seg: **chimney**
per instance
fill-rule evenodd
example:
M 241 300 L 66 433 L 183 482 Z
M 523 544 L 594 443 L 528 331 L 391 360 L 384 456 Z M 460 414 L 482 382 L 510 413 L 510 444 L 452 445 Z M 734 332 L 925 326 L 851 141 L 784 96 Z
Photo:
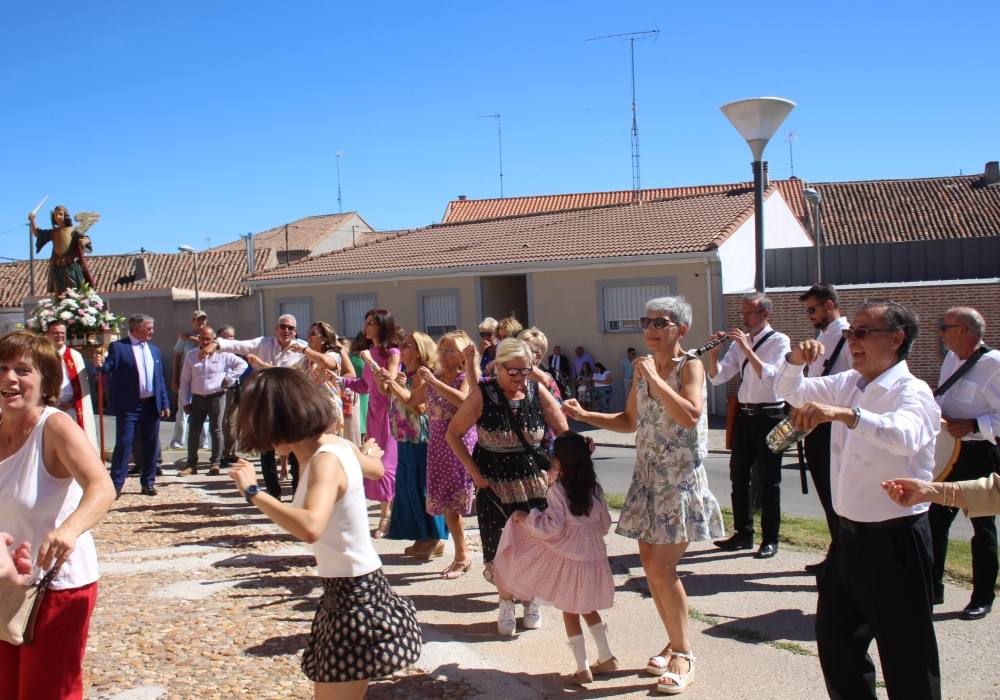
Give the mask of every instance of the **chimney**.
M 467 196 L 462 194 L 461 194 L 457 196 L 458 201 L 465 201 L 467 200 Z
M 246 253 L 247 259 L 248 275 L 253 275 L 255 270 L 255 260 L 253 236 L 251 232 L 245 236 L 246 240 Z
M 148 261 L 144 256 L 140 255 L 133 258 L 133 271 L 134 283 L 139 284 L 148 282 L 152 276 L 152 271 Z
M 1000 162 L 996 161 L 990 161 L 985 164 L 984 173 L 981 179 L 980 184 L 983 186 L 995 186 L 1000 185 Z

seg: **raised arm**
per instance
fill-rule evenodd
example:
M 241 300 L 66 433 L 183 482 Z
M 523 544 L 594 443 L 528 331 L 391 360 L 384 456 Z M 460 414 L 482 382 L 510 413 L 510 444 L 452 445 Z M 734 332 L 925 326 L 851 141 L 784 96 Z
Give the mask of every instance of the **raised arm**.
M 576 399 L 570 399 L 562 403 L 562 412 L 572 419 L 584 422 L 599 428 L 610 430 L 614 432 L 628 433 L 636 431 L 636 398 L 638 374 L 635 372 L 624 411 L 615 413 L 600 413 L 584 410 Z
M 704 368 L 700 360 L 688 360 L 681 369 L 681 389 L 677 391 L 661 378 L 656 370 L 655 361 L 651 356 L 645 356 L 636 362 L 636 371 L 641 372 L 646 379 L 652 396 L 658 399 L 675 423 L 687 429 L 695 428 L 704 409 L 703 402 L 703 390 L 705 379 Z

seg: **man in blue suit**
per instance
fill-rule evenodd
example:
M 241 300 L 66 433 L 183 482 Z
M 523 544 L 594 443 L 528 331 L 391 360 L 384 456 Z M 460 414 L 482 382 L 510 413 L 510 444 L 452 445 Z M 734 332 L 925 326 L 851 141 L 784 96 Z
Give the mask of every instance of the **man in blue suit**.
M 143 314 L 134 314 L 129 319 L 129 333 L 127 337 L 110 344 L 106 357 L 99 355 L 95 358 L 95 365 L 104 374 L 110 376 L 109 391 L 111 412 L 116 415 L 116 440 L 112 458 L 111 477 L 119 498 L 126 478 L 128 461 L 136 431 L 140 433 L 142 444 L 141 472 L 140 477 L 142 495 L 156 496 L 155 476 L 160 420 L 169 416 L 169 401 L 164 378 L 161 353 L 150 341 L 154 332 L 154 318 Z

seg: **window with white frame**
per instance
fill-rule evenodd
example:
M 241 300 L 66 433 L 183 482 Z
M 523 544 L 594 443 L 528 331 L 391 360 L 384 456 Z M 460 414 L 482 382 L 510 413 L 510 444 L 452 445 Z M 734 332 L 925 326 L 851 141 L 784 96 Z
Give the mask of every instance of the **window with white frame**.
M 418 294 L 421 324 L 427 334 L 435 338 L 458 328 L 458 290 L 438 290 L 436 291 L 422 292 Z
M 639 319 L 644 315 L 646 301 L 654 298 L 673 295 L 672 285 L 666 281 L 660 282 L 644 281 L 640 283 L 605 283 L 601 285 L 601 290 L 603 317 L 603 332 L 640 331 Z
M 308 328 L 308 324 L 312 323 L 312 298 L 304 297 L 298 298 L 285 298 L 276 300 L 276 318 L 284 315 L 289 314 L 295 317 L 298 328 L 298 334 L 302 337 L 306 336 Z
M 338 295 L 340 327 L 338 331 L 348 338 L 352 338 L 364 329 L 365 316 L 366 312 L 376 307 L 376 296 L 371 294 Z

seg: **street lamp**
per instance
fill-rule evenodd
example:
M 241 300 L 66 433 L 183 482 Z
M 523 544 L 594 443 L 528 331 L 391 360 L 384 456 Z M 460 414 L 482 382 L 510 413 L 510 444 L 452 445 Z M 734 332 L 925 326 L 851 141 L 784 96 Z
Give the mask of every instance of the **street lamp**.
M 188 245 L 180 245 L 177 249 L 183 253 L 189 253 L 192 255 L 193 267 L 194 287 L 195 295 L 196 309 L 201 309 L 198 277 L 197 256 L 198 250 Z
M 816 269 L 815 282 L 819 284 L 822 280 L 821 249 L 822 241 L 821 216 L 821 196 L 819 192 L 812 188 L 806 188 L 803 191 L 804 198 L 812 205 L 813 234 L 816 250 Z
M 755 230 L 755 287 L 758 292 L 763 292 L 765 288 L 763 198 L 764 186 L 764 163 L 762 159 L 767 143 L 796 104 L 784 98 L 768 97 L 737 100 L 723 105 L 719 108 L 746 141 L 752 152 L 753 158 Z

